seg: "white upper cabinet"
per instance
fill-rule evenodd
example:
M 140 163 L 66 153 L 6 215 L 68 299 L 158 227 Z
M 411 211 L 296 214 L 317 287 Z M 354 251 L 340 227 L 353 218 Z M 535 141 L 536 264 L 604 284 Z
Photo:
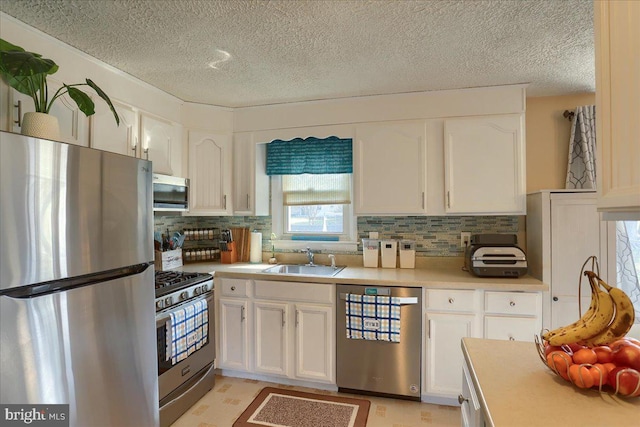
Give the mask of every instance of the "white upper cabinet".
M 190 206 L 189 215 L 231 215 L 232 209 L 230 198 L 231 190 L 231 135 L 224 133 L 190 131 L 188 144 L 189 150 Z
M 426 210 L 426 171 L 427 163 L 426 126 L 425 121 L 391 122 L 359 125 L 356 129 L 356 136 L 353 147 L 354 175 L 354 210 L 356 215 L 377 214 L 424 214 Z
M 525 177 L 524 114 L 507 115 L 452 119 L 445 120 L 444 129 L 445 192 L 445 212 L 451 214 L 525 214 Z
M 131 106 L 112 100 L 120 119 L 120 123 L 118 127 L 112 112 L 106 104 L 102 105 L 96 105 L 96 112 L 91 118 L 91 130 L 90 147 L 112 152 L 124 155 L 137 156 L 138 144 L 139 139 L 138 132 L 139 127 L 137 111 Z
M 149 160 L 153 162 L 153 169 L 154 173 L 179 176 L 181 175 L 181 159 L 180 126 L 175 126 L 171 123 L 167 121 L 142 113 L 140 116 L 140 145 L 138 152 L 141 158 Z
M 634 1 L 595 1 L 596 96 L 597 168 L 598 209 L 614 213 L 624 213 L 623 218 L 640 219 L 640 119 L 640 53 L 640 2 Z
M 260 216 L 269 215 L 269 178 L 266 174 L 266 144 L 254 144 L 252 133 L 242 133 L 234 135 L 233 152 L 234 169 L 233 194 L 233 206 L 235 215 L 250 216 Z
M 88 127 L 88 119 L 83 112 L 80 111 L 76 103 L 66 94 L 57 99 L 49 112 L 49 114 L 58 118 L 60 133 L 60 141 L 76 145 L 85 146 L 89 146 Z M 34 105 L 32 98 L 13 89 L 10 89 L 12 99 L 13 109 L 12 132 L 20 133 L 24 113 L 36 111 Z M 51 96 L 62 86 L 59 82 L 49 77 L 48 80 L 48 86 Z

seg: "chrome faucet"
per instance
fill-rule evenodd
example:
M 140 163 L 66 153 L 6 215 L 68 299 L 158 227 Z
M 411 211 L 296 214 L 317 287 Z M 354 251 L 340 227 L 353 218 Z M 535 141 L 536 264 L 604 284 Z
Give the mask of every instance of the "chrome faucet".
M 307 247 L 306 250 L 304 250 L 300 251 L 306 253 L 308 260 L 308 265 L 313 266 L 314 264 L 314 254 L 310 248 L 311 247 Z

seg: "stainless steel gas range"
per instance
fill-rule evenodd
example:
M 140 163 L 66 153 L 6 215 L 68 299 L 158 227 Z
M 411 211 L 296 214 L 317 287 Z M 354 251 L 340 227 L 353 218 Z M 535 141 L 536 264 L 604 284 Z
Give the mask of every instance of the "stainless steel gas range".
M 160 427 L 168 427 L 214 386 L 214 360 L 215 356 L 214 333 L 214 301 L 213 278 L 210 274 L 179 272 L 174 271 L 156 271 L 155 276 L 155 296 L 159 387 Z

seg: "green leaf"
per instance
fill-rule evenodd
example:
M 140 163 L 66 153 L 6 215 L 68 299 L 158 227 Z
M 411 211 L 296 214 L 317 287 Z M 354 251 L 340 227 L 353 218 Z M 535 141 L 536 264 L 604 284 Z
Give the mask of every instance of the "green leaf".
M 20 51 L 24 52 L 24 48 L 14 45 L 11 43 L 1 38 L 0 39 L 0 51 Z
M 107 94 L 100 88 L 90 79 L 86 79 L 87 84 L 96 91 L 97 94 L 107 103 L 113 114 L 115 118 L 117 124 L 119 127 L 119 124 L 120 120 L 116 110 Z
M 65 85 L 65 87 L 69 95 L 75 102 L 80 110 L 87 116 L 95 114 L 95 107 L 94 103 L 88 95 L 82 91 L 73 87 Z

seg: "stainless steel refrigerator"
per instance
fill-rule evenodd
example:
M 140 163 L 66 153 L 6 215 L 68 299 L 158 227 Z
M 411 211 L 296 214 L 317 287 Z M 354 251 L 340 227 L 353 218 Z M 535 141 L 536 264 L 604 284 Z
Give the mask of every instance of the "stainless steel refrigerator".
M 70 426 L 157 426 L 159 422 L 155 326 L 151 162 L 87 148 L 4 132 L 0 132 L 0 404 L 69 404 Z

